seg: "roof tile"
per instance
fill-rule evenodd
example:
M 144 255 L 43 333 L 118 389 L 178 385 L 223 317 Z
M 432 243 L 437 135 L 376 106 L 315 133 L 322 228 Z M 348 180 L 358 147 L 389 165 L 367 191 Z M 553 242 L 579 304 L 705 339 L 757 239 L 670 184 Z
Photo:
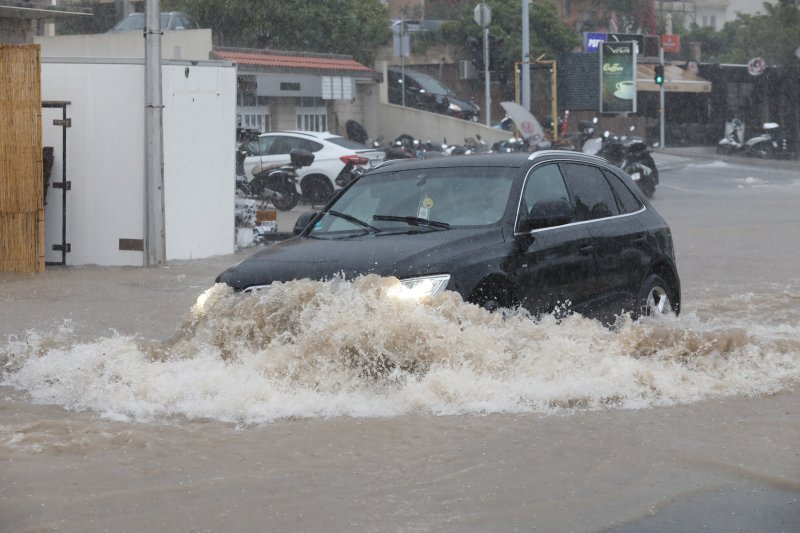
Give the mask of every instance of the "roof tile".
M 309 55 L 291 55 L 279 52 L 248 52 L 224 50 L 213 50 L 212 55 L 216 58 L 230 61 L 245 65 L 290 69 L 335 71 L 335 70 L 364 72 L 373 73 L 372 69 L 350 58 L 342 57 L 325 57 Z

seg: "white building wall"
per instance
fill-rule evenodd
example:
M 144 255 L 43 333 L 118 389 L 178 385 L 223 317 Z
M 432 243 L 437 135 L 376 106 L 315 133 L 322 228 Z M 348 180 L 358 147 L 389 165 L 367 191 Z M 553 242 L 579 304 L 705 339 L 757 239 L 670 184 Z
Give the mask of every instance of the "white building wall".
M 67 194 L 67 240 L 72 246 L 66 257 L 69 265 L 93 264 L 142 266 L 144 252 L 120 250 L 120 239 L 143 239 L 144 232 L 144 66 L 142 61 L 59 61 L 43 59 L 42 64 L 42 98 L 46 101 L 70 101 L 67 111 L 73 125 L 67 130 L 67 178 L 73 186 Z M 232 253 L 234 249 L 233 224 L 235 113 L 236 69 L 227 63 L 209 61 L 195 66 L 187 62 L 174 62 L 162 66 L 164 113 L 164 165 L 167 259 L 185 259 Z M 48 192 L 46 211 L 46 261 L 61 261 L 61 252 L 52 252 L 52 245 L 61 242 L 61 191 L 51 187 Z M 60 110 L 44 109 L 43 114 L 43 145 L 55 147 L 55 162 L 50 183 L 60 180 L 62 169 L 62 129 L 52 125 L 52 118 L 60 118 Z
M 33 39 L 35 43 L 41 45 L 41 58 L 67 57 L 140 59 L 144 57 L 145 40 L 141 32 L 133 31 L 125 32 L 109 32 L 101 34 L 62 35 L 48 37 L 39 35 Z M 212 35 L 210 29 L 199 29 L 195 30 L 174 30 L 164 31 L 161 38 L 162 59 L 208 60 L 212 47 Z

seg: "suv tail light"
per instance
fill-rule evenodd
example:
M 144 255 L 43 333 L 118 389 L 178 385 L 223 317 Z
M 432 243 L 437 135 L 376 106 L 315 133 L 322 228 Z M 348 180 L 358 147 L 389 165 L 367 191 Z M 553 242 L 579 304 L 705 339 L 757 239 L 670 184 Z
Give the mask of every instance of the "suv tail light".
M 345 164 L 351 163 L 356 166 L 366 165 L 369 163 L 369 159 L 355 154 L 342 156 L 341 155 L 340 160 Z

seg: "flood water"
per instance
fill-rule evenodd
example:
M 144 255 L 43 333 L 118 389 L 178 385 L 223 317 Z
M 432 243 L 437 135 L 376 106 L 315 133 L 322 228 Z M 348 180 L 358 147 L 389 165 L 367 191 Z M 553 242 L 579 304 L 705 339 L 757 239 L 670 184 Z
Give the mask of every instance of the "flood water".
M 800 395 L 800 279 L 795 268 L 800 252 L 783 242 L 797 242 L 800 224 L 790 200 L 800 196 L 791 175 L 716 164 L 703 167 L 704 182 L 696 178 L 700 165 L 665 172 L 654 204 L 672 225 L 684 289 L 682 315 L 634 322 L 622 316 L 613 330 L 578 316 L 534 320 L 523 312 L 489 314 L 448 292 L 417 304 L 391 296 L 397 281 L 370 276 L 350 282 L 291 282 L 248 295 L 233 295 L 224 286 L 208 287 L 215 274 L 239 257 L 180 263 L 162 269 L 56 268 L 38 276 L 0 274 L 0 465 L 0 531 L 228 531 L 232 530 L 363 531 L 602 531 L 726 531 L 737 530 L 795 531 L 800 521 Z
M 576 409 L 645 408 L 728 396 L 769 394 L 792 387 L 800 377 L 800 286 L 787 286 L 768 294 L 734 294 L 691 309 L 682 316 L 633 322 L 623 316 L 614 330 L 576 315 L 558 322 L 551 315 L 535 321 L 526 313 L 492 314 L 462 301 L 455 293 L 445 293 L 421 303 L 402 300 L 390 294 L 397 280 L 369 276 L 350 281 L 315 282 L 306 280 L 272 286 L 254 294 L 241 295 L 220 284 L 209 290 L 185 318 L 174 338 L 161 343 L 123 335 L 105 336 L 87 343 L 75 343 L 66 329 L 53 334 L 31 333 L 7 344 L 0 352 L 6 371 L 5 384 L 29 394 L 34 402 L 58 404 L 74 410 L 91 410 L 111 419 L 152 422 L 209 419 L 249 426 L 289 417 L 387 417 L 412 414 L 563 413 Z

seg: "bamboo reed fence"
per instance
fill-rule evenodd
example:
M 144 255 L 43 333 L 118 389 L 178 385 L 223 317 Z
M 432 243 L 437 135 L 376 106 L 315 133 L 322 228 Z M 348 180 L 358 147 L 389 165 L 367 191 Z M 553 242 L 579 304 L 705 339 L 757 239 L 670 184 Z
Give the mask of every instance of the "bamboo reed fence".
M 40 82 L 40 50 L 38 45 L 0 45 L 0 271 L 35 272 L 44 271 L 44 219 L 41 117 L 42 109 Z

